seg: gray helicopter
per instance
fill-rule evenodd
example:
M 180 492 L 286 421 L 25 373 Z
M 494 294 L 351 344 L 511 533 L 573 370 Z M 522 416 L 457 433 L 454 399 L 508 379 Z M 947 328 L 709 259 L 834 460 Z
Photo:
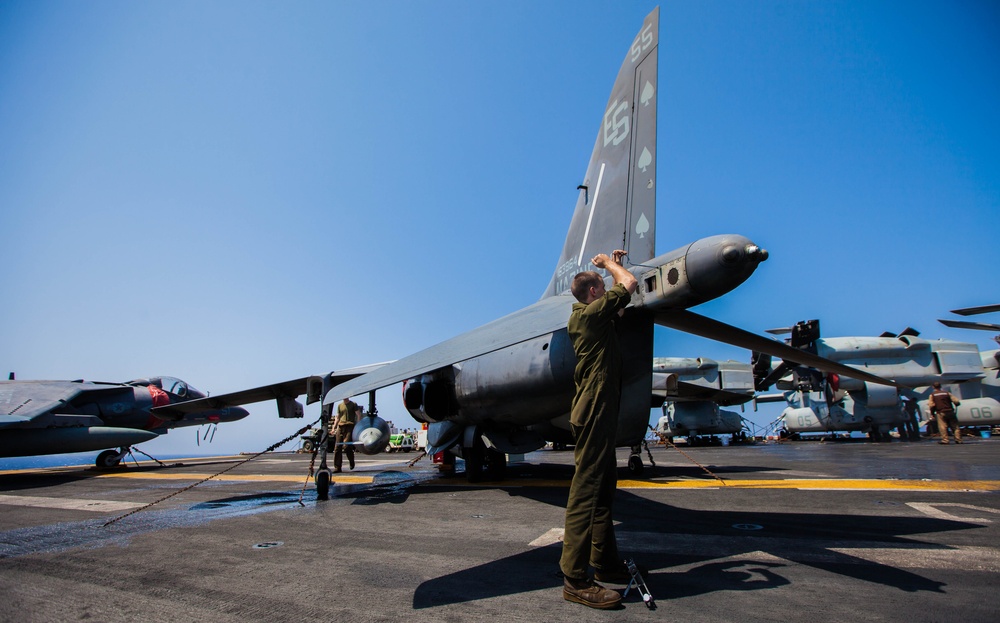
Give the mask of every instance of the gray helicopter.
M 753 371 L 750 364 L 731 360 L 717 361 L 705 358 L 662 358 L 653 358 L 653 395 L 661 404 L 662 414 L 654 430 L 656 434 L 672 441 L 674 437 L 686 437 L 690 445 L 721 443 L 716 435 L 732 435 L 732 439 L 738 441 L 747 439 L 746 421 L 738 412 L 720 409 L 720 406 L 742 405 L 753 400 L 755 395 Z
M 908 328 L 897 334 L 887 332 L 877 337 L 821 338 L 818 320 L 809 320 L 788 328 L 769 330 L 774 335 L 791 334 L 786 341 L 789 345 L 859 370 L 894 379 L 899 387 L 890 387 L 861 380 L 848 374 L 831 374 L 785 361 L 772 369 L 770 356 L 754 353 L 753 360 L 757 391 L 764 391 L 774 385 L 781 389 L 787 406 L 777 420 L 783 437 L 809 433 L 864 432 L 874 441 L 888 440 L 890 430 L 899 429 L 901 439 L 918 440 L 922 414 L 929 413 L 924 403 L 931 384 L 936 381 L 963 385 L 981 381 L 987 374 L 977 345 L 941 339 L 929 340 L 920 338 L 918 331 Z

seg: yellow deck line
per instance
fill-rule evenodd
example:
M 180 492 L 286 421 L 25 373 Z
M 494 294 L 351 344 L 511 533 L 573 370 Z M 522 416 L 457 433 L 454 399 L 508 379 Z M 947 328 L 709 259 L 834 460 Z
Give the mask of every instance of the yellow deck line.
M 812 490 L 898 490 L 921 491 L 1000 491 L 1000 481 L 974 481 L 849 479 L 809 479 L 725 480 L 725 484 L 715 479 L 690 479 L 673 481 L 619 480 L 618 489 L 789 489 Z M 200 480 L 210 477 L 209 473 L 116 472 L 94 476 L 98 478 L 117 478 L 183 480 Z M 211 479 L 217 481 L 304 482 L 305 474 L 225 474 Z M 487 487 L 569 487 L 570 480 L 523 479 L 480 483 L 474 486 Z M 333 484 L 371 484 L 377 475 L 334 474 Z M 421 484 L 439 486 L 469 486 L 464 478 L 446 479 L 433 478 L 429 480 L 420 480 Z
M 692 489 L 719 488 L 786 489 L 817 490 L 883 490 L 958 491 L 1000 491 L 1000 481 L 954 481 L 932 480 L 890 480 L 868 479 L 817 479 L 725 480 L 725 484 L 715 480 L 654 481 L 621 480 L 618 484 L 618 488 L 627 489 L 654 488 Z
M 194 481 L 203 480 L 214 475 L 209 473 L 173 473 L 151 472 L 115 472 L 113 473 L 103 473 L 93 477 L 98 478 L 160 479 L 165 480 L 185 480 Z M 272 475 L 252 474 L 225 474 L 213 477 L 212 481 L 228 481 L 293 482 L 302 483 L 306 478 L 305 472 L 301 474 L 276 474 Z M 348 475 L 334 474 L 333 480 L 335 484 L 370 484 L 375 476 L 357 475 Z
M 897 480 L 859 479 L 815 479 L 725 480 L 724 484 L 718 480 L 708 479 L 669 481 L 651 481 L 623 479 L 618 481 L 618 489 L 788 489 L 811 490 L 886 490 L 929 491 L 1000 491 L 1000 481 Z M 568 487 L 571 480 L 542 480 L 526 479 L 479 483 L 473 486 L 486 488 L 493 487 Z M 464 479 L 437 479 L 420 482 L 425 485 L 442 486 L 469 486 Z
M 787 489 L 810 490 L 886 490 L 909 491 L 1000 491 L 1000 480 L 957 480 L 851 479 L 724 479 L 724 483 L 714 478 L 675 480 L 645 480 L 623 479 L 618 482 L 618 489 Z M 110 471 L 88 475 L 95 478 L 114 478 L 193 481 L 209 478 L 213 473 L 146 471 Z M 286 482 L 303 483 L 306 478 L 305 474 L 283 473 L 273 475 L 229 473 L 212 478 L 213 481 L 230 482 Z M 479 483 L 473 486 L 485 488 L 496 487 L 569 487 L 569 479 L 529 479 Z M 334 474 L 333 485 L 361 485 L 374 483 L 380 472 L 364 472 L 356 474 Z M 424 485 L 465 487 L 470 485 L 462 477 L 444 478 L 426 474 L 414 474 L 416 482 Z

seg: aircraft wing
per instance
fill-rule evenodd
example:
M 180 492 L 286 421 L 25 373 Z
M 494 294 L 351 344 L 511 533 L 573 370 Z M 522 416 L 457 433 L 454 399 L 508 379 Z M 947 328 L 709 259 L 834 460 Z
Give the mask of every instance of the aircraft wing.
M 567 295 L 557 295 L 543 299 L 530 306 L 466 333 L 381 367 L 377 370 L 336 386 L 326 396 L 323 404 L 330 404 L 349 397 L 356 396 L 401 382 L 408 379 L 525 341 L 566 327 L 575 298 Z
M 850 366 L 838 363 L 790 346 L 784 343 L 763 337 L 724 323 L 705 317 L 685 309 L 670 309 L 657 312 L 654 319 L 657 324 L 755 351 L 762 352 L 801 365 L 813 367 L 823 371 L 877 384 L 901 387 L 899 384 Z
M 322 381 L 322 376 L 310 376 L 245 390 L 156 407 L 151 410 L 154 415 L 164 418 L 176 417 L 211 409 L 216 409 L 255 403 L 274 399 L 295 398 L 308 392 L 310 381 Z M 334 385 L 372 372 L 388 364 L 380 363 L 332 372 L 330 376 Z
M 662 377 L 667 375 L 661 373 L 654 373 L 653 393 L 654 401 L 712 400 L 726 406 L 748 402 L 753 398 L 752 390 L 742 391 L 732 389 L 709 387 L 701 384 L 685 381 L 678 381 L 675 389 L 669 391 Z

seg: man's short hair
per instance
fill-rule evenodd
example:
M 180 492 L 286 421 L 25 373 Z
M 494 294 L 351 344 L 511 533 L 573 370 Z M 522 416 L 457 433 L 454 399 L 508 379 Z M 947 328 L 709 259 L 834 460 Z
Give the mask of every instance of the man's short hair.
M 936 389 L 940 389 L 941 387 L 941 383 L 937 381 L 933 382 L 933 387 Z
M 571 286 L 571 291 L 574 297 L 581 303 L 586 303 L 588 296 L 590 287 L 597 287 L 603 282 L 603 278 L 595 271 L 585 271 L 579 273 L 574 276 Z

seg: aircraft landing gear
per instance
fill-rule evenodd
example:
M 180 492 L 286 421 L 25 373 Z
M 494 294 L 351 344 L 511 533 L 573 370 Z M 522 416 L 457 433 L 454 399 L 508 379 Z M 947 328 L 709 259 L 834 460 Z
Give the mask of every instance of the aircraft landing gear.
M 488 480 L 493 481 L 503 480 L 506 473 L 506 454 L 495 449 L 487 449 L 485 471 L 485 475 Z
M 317 499 L 322 500 L 329 500 L 329 491 L 332 478 L 332 475 L 329 469 L 322 468 L 317 471 L 315 477 L 315 481 L 317 492 Z
M 478 431 L 473 435 L 472 446 L 462 448 L 462 456 L 465 462 L 466 476 L 467 482 L 476 483 L 485 479 L 491 481 L 501 480 L 505 477 L 506 465 L 506 454 L 495 449 L 487 447 Z
M 121 464 L 121 460 L 130 452 L 131 447 L 124 447 L 117 450 L 105 450 L 98 455 L 95 462 L 96 467 L 100 468 L 109 469 L 117 467 Z
M 630 474 L 635 477 L 640 477 L 644 469 L 644 466 L 641 457 L 637 454 L 631 454 L 628 459 L 628 470 Z
M 631 476 L 636 477 L 641 476 L 644 470 L 644 466 L 641 457 L 641 453 L 644 446 L 650 461 L 650 465 L 655 468 L 655 463 L 647 441 L 643 439 L 642 443 L 631 447 L 630 451 L 630 455 L 628 459 L 628 470 Z

